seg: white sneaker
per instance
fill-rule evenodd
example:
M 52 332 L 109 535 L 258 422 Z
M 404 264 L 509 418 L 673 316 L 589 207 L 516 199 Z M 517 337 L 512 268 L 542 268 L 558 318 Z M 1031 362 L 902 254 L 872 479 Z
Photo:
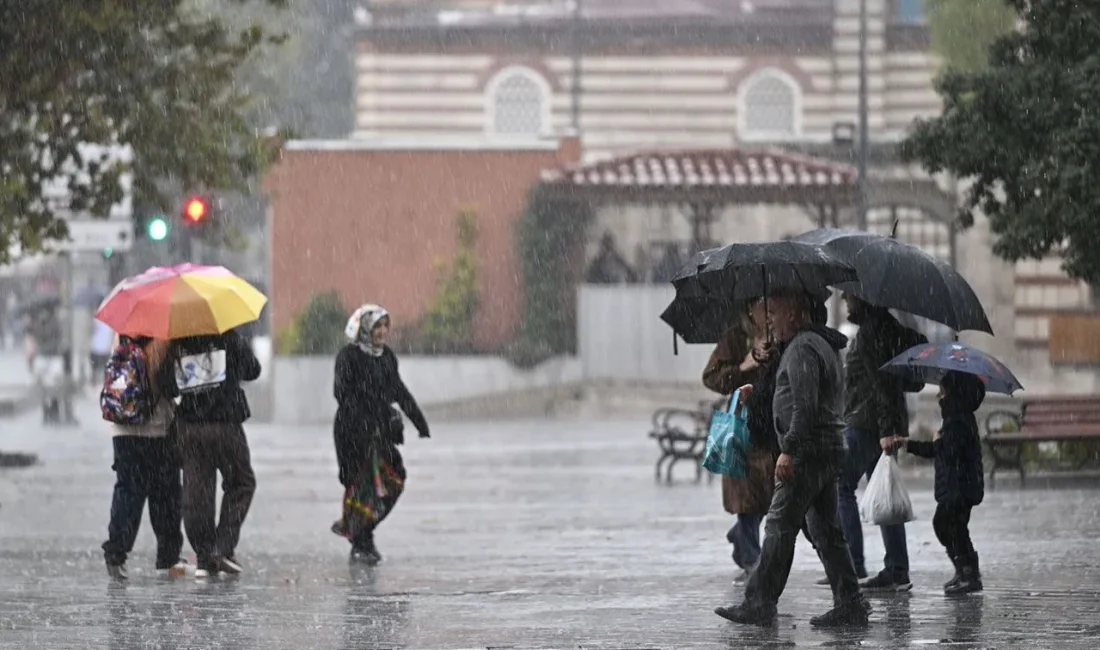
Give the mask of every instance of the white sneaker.
M 174 565 L 166 569 L 158 569 L 157 574 L 162 577 L 173 578 L 185 577 L 189 573 L 193 573 L 195 567 L 182 558 Z

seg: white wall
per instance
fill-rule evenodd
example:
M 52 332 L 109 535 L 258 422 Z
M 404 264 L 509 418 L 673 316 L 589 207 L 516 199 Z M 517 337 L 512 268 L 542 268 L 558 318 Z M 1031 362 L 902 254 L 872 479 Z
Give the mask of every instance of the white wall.
M 701 383 L 701 374 L 713 348 L 709 345 L 688 345 L 679 341 L 679 354 L 674 354 L 672 329 L 659 318 L 676 293 L 671 285 L 643 285 L 609 286 L 584 285 L 578 291 L 578 351 L 585 380 L 627 380 Z
M 464 399 L 541 388 L 579 381 L 581 377 L 581 364 L 574 358 L 552 359 L 531 370 L 518 369 L 504 358 L 481 356 L 445 356 L 431 357 L 405 356 L 400 359 L 400 373 L 407 386 L 422 406 L 451 403 Z M 336 404 L 333 394 L 333 357 L 275 357 L 273 364 L 274 369 L 273 420 L 280 423 L 297 424 L 329 422 L 335 414 Z

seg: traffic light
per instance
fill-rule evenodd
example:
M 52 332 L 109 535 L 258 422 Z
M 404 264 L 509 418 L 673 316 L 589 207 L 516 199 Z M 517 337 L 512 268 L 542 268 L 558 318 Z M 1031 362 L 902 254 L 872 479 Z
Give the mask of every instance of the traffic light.
M 165 240 L 168 236 L 170 232 L 168 221 L 162 216 L 155 216 L 148 221 L 146 225 L 146 231 L 148 238 L 152 241 L 159 242 Z
M 187 199 L 184 205 L 183 216 L 186 221 L 191 224 L 197 225 L 207 220 L 210 215 L 210 201 L 204 197 L 199 197 L 195 196 Z

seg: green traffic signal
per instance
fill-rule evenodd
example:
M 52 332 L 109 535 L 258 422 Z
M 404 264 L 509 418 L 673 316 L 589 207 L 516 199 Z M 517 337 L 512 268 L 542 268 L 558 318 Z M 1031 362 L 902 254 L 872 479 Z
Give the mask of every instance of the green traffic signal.
M 149 221 L 147 227 L 147 233 L 150 240 L 157 241 L 162 241 L 169 235 L 169 228 L 166 218 L 158 217 Z

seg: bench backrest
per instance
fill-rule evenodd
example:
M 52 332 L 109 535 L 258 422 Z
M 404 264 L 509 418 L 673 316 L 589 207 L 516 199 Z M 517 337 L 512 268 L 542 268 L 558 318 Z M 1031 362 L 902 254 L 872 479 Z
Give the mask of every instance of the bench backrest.
M 1024 404 L 1022 418 L 1024 427 L 1034 427 L 1046 425 L 1064 425 L 1068 424 L 1091 425 L 1100 425 L 1100 397 L 1092 396 L 1085 397 L 1064 397 L 1042 398 L 1030 400 Z

